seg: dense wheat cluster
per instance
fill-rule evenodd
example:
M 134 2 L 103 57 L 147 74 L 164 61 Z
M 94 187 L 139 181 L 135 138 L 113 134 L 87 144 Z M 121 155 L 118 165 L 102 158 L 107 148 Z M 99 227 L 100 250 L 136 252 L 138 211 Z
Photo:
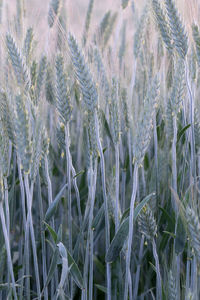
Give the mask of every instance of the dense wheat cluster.
M 42 3 L 32 0 L 0 0 L 0 170 L 0 299 L 29 300 L 66 300 L 122 300 L 200 300 L 200 98 L 200 2 L 193 0 L 118 0 L 114 3 L 102 1 L 102 7 L 94 0 L 83 1 L 47 0 Z

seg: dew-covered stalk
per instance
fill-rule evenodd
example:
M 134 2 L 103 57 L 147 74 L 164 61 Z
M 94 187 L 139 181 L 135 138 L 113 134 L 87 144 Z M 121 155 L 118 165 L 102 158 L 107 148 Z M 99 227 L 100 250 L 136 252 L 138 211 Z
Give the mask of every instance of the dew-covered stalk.
M 72 252 L 72 214 L 71 197 L 71 165 L 70 148 L 70 138 L 69 125 L 68 122 L 65 128 L 65 139 L 66 149 L 67 167 L 67 179 L 68 185 L 67 189 L 68 201 L 68 217 L 69 235 L 69 247 L 71 254 Z
M 133 299 L 137 299 L 138 291 L 139 283 L 140 275 L 141 265 L 143 253 L 144 241 L 144 236 L 143 234 L 140 242 L 139 258 L 139 260 L 136 271 L 135 280 L 133 294 Z
M 40 278 L 39 275 L 38 261 L 37 254 L 37 249 L 36 245 L 34 229 L 33 225 L 32 214 L 31 209 L 32 211 L 32 206 L 33 188 L 33 182 L 31 182 L 31 188 L 29 185 L 29 177 L 27 173 L 25 173 L 24 176 L 24 184 L 26 193 L 27 201 L 28 216 L 27 219 L 27 231 L 30 230 L 31 239 L 33 252 L 34 267 L 35 269 L 36 283 L 37 289 L 38 299 L 41 299 Z
M 117 232 L 119 225 L 119 188 L 120 184 L 119 171 L 119 144 L 116 144 L 115 149 L 115 160 L 116 164 L 115 177 L 115 199 L 116 203 L 115 208 L 115 232 Z
M 108 250 L 110 243 L 110 226 L 109 222 L 108 205 L 107 195 L 106 188 L 105 169 L 105 164 L 104 160 L 103 151 L 100 139 L 99 132 L 99 126 L 97 113 L 95 110 L 95 118 L 96 134 L 98 147 L 100 154 L 100 160 L 101 174 L 102 186 L 104 203 L 105 215 L 106 236 L 106 251 Z M 107 300 L 111 300 L 111 267 L 109 263 L 106 263 L 107 284 Z
M 158 255 L 156 247 L 155 239 L 153 239 L 152 242 L 153 249 L 153 253 L 156 265 L 156 276 L 157 274 L 156 279 L 156 299 L 158 300 L 162 299 L 162 286 L 161 279 L 160 268 Z
M 40 219 L 40 231 L 42 246 L 42 254 L 43 252 L 42 258 L 42 262 L 43 280 L 43 286 L 44 286 L 47 280 L 47 262 L 46 257 L 47 259 L 46 250 L 45 239 L 44 228 L 43 219 L 44 221 L 43 205 L 41 191 L 41 186 L 39 174 L 38 173 L 37 180 L 37 187 L 39 203 Z M 48 300 L 48 291 L 47 286 L 44 290 L 44 299 L 47 300 Z
M 97 169 L 97 162 L 95 159 L 94 167 L 94 171 L 92 164 L 93 164 L 92 160 L 92 156 L 90 159 L 90 203 L 91 201 L 90 207 L 89 224 L 89 228 L 90 234 L 89 232 L 90 238 L 90 266 L 89 285 L 89 300 L 93 300 L 93 283 L 94 285 L 93 278 L 93 253 L 94 249 L 93 236 L 93 227 L 92 229 L 93 214 L 95 198 L 96 187 Z
M 13 265 L 11 255 L 10 243 L 8 233 L 7 231 L 5 218 L 3 206 L 2 201 L 1 199 L 0 204 L 0 214 L 2 226 L 3 233 L 6 247 L 8 263 L 9 270 L 12 282 L 12 286 L 14 295 L 14 299 L 16 300 L 18 299 L 17 296 L 15 284 L 15 280 L 14 276 Z
M 125 285 L 124 296 L 124 300 L 127 300 L 128 298 L 128 285 L 129 279 L 128 281 L 131 259 L 132 240 L 133 238 L 133 219 L 135 202 L 137 190 L 138 182 L 138 166 L 137 162 L 135 162 L 133 174 L 133 183 L 131 200 L 130 207 L 129 225 L 128 242 L 128 246 L 126 258 L 126 266 Z

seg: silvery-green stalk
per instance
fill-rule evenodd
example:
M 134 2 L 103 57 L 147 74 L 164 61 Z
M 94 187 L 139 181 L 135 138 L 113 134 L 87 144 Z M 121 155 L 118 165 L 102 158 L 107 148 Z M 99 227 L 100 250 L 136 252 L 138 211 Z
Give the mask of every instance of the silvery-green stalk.
M 156 246 L 155 237 L 157 230 L 156 222 L 153 216 L 151 209 L 147 206 L 148 207 L 144 207 L 140 216 L 139 217 L 138 221 L 139 227 L 140 232 L 145 235 L 146 238 L 151 241 L 153 249 L 153 253 L 156 265 L 157 280 L 156 283 L 156 298 L 157 300 L 162 299 L 162 287 L 160 269 L 159 260 Z
M 79 83 L 86 109 L 89 113 L 93 113 L 94 115 L 95 126 L 97 143 L 100 154 L 101 173 L 103 194 L 104 202 L 105 215 L 106 231 L 106 250 L 107 252 L 110 242 L 110 232 L 109 223 L 108 208 L 106 187 L 105 172 L 105 166 L 103 152 L 99 134 L 99 122 L 96 109 L 98 97 L 97 90 L 95 85 L 88 67 L 75 39 L 70 33 L 68 39 L 68 44 L 70 49 L 70 53 L 75 70 L 77 78 Z M 110 300 L 111 298 L 111 269 L 109 264 L 107 263 L 106 267 L 107 269 L 107 288 L 108 290 L 107 295 L 107 299 Z
M 158 79 L 159 78 L 155 77 L 147 93 L 144 103 L 144 107 L 139 117 L 137 132 L 134 143 L 133 155 L 135 163 L 134 169 L 133 180 L 133 185 L 131 198 L 130 209 L 129 225 L 128 244 L 128 251 L 126 257 L 126 270 L 125 283 L 124 300 L 128 300 L 128 276 L 130 267 L 131 259 L 131 253 L 133 234 L 133 218 L 135 202 L 138 185 L 138 168 L 142 163 L 144 158 L 145 152 L 146 152 L 150 142 L 153 124 L 153 118 L 155 111 L 155 107 L 157 106 L 158 86 Z
M 12 259 L 11 254 L 10 243 L 6 226 L 5 215 L 4 216 L 3 201 L 2 195 L 3 189 L 3 183 L 1 182 L 1 192 L 0 198 L 1 196 L 0 203 L 0 215 L 2 226 L 3 233 L 5 241 L 6 251 L 7 251 L 8 265 L 9 270 L 12 282 L 12 287 L 14 295 L 14 299 L 17 300 L 17 294 L 15 284 L 16 284 L 15 281 L 13 267 Z
M 110 123 L 111 131 L 115 147 L 115 165 L 116 163 L 115 172 L 115 215 L 115 232 L 117 232 L 119 224 L 119 186 L 120 184 L 119 179 L 120 181 L 119 175 L 120 177 L 119 170 L 119 151 L 120 131 L 119 110 L 119 93 L 118 89 L 119 89 L 117 80 L 114 77 L 112 80 L 112 88 L 111 99 L 109 107 L 110 113 Z

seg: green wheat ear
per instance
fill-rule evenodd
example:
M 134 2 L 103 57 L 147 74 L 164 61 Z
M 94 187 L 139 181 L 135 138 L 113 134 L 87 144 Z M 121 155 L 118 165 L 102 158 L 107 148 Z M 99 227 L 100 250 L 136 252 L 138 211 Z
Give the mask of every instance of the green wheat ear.
M 30 176 L 32 181 L 35 182 L 36 177 L 38 173 L 39 167 L 40 162 L 42 158 L 42 143 L 43 139 L 44 127 L 42 122 L 41 117 L 38 112 L 38 114 L 36 119 L 35 130 L 33 137 L 32 148 L 32 153 L 30 169 Z
M 57 101 L 56 104 L 58 112 L 61 118 L 61 121 L 66 125 L 69 120 L 70 120 L 72 111 L 72 108 L 70 100 L 70 95 L 67 84 L 67 78 L 64 69 L 64 61 L 62 55 L 57 55 L 56 62 L 56 97 Z
M 173 49 L 172 40 L 170 29 L 167 18 L 166 17 L 165 12 L 162 8 L 159 0 L 152 0 L 152 5 L 155 17 L 160 33 L 168 51 L 171 53 Z
M 83 43 L 84 47 L 85 46 L 88 38 L 89 29 L 91 21 L 92 12 L 94 3 L 94 0 L 90 0 L 89 3 L 86 17 L 84 30 L 83 35 L 83 39 L 82 37 Z
M 48 24 L 50 28 L 53 27 L 55 20 L 55 16 L 56 18 L 59 14 L 61 7 L 61 0 L 51 0 L 49 7 L 48 18 Z
M 14 131 L 14 121 L 13 108 L 11 104 L 10 100 L 6 93 L 3 91 L 1 91 L 0 94 L 0 121 L 1 119 L 3 129 L 5 133 L 5 135 L 7 135 L 12 143 L 15 144 Z
M 6 37 L 6 43 L 10 60 L 11 60 L 12 65 L 16 78 L 17 82 L 19 85 L 19 86 L 28 90 L 30 86 L 30 76 L 26 65 L 24 61 L 22 55 L 15 42 L 13 38 L 10 34 L 7 34 Z
M 143 234 L 144 234 L 147 239 L 152 241 L 153 240 L 155 236 L 157 231 L 157 227 L 155 219 L 154 220 L 153 214 L 149 206 L 147 204 L 142 210 L 139 216 L 138 217 L 138 223 L 139 231 Z
M 171 96 L 170 101 L 171 99 L 172 108 L 172 112 L 176 114 L 179 112 L 181 105 L 185 92 L 186 83 L 185 82 L 185 65 L 183 60 L 181 57 L 176 64 L 175 68 L 175 72 L 174 76 L 173 81 Z
M 129 2 L 129 0 L 122 0 L 121 4 L 123 9 L 124 9 L 128 6 Z
M 103 46 L 105 47 L 108 43 L 114 29 L 114 27 L 116 23 L 118 14 L 117 13 L 113 13 L 113 14 L 109 19 L 109 21 L 104 34 Z
M 200 127 L 199 114 L 197 109 L 195 109 L 194 114 L 194 127 L 195 141 L 195 145 L 197 149 L 197 153 L 199 153 L 200 151 Z
M 186 217 L 190 239 L 191 244 L 194 250 L 199 262 L 200 262 L 200 238 L 199 234 L 200 230 L 200 224 L 198 216 L 196 212 L 191 208 L 187 207 L 186 210 Z
M 29 171 L 31 159 L 31 155 L 32 149 L 31 150 L 30 131 L 30 123 L 29 114 L 26 108 L 24 96 L 19 94 L 15 98 L 16 111 L 15 126 L 15 136 L 17 152 L 20 158 L 22 165 L 23 168 L 26 173 L 30 172 Z
M 139 165 L 141 164 L 144 158 L 145 152 L 147 151 L 151 138 L 152 131 L 153 125 L 153 117 L 158 103 L 157 98 L 158 100 L 158 92 L 159 84 L 158 79 L 159 78 L 155 77 L 149 88 L 144 102 L 144 106 L 140 113 L 137 128 L 135 139 L 134 141 L 133 156 Z
M 149 4 L 145 5 L 141 18 L 140 17 L 139 23 L 134 36 L 134 43 L 133 48 L 135 57 L 136 59 L 139 55 L 142 47 L 142 45 L 144 41 L 144 37 L 147 23 L 148 23 L 149 15 Z
M 71 58 L 73 63 L 77 79 L 79 83 L 81 91 L 83 95 L 83 100 L 88 111 L 94 111 L 94 110 L 97 105 L 98 94 L 97 93 L 96 85 L 93 80 L 92 77 L 91 73 L 88 66 L 85 61 L 85 59 L 75 39 L 72 34 L 69 33 L 68 38 L 68 43 L 70 51 Z
M 175 278 L 173 274 L 172 270 L 169 271 L 168 280 L 168 295 L 169 299 L 173 300 L 177 300 L 176 289 Z
M 200 36 L 199 27 L 195 24 L 192 25 L 192 30 L 193 38 L 195 43 L 196 53 L 198 64 L 200 67 Z
M 97 71 L 98 82 L 99 84 L 99 88 L 105 99 L 105 103 L 107 104 L 109 100 L 110 96 L 110 88 L 106 72 L 102 59 L 101 55 L 98 48 L 95 48 L 94 53 L 94 63 L 96 67 Z
M 106 12 L 101 21 L 99 27 L 99 34 L 101 38 L 102 38 L 107 29 L 108 25 L 109 26 L 111 14 L 111 11 L 110 10 Z
M 29 65 L 31 58 L 32 52 L 33 36 L 34 38 L 33 32 L 33 28 L 31 27 L 29 28 L 28 28 L 24 42 L 23 53 L 26 58 L 26 63 Z
M 165 3 L 168 16 L 169 20 L 170 27 L 174 45 L 180 57 L 184 59 L 187 53 L 188 49 L 188 40 L 187 36 L 185 32 L 185 28 L 183 24 L 182 23 L 180 16 L 176 7 L 173 0 L 165 0 Z
M 0 169 L 3 176 L 3 177 L 7 177 L 8 176 L 9 164 L 9 150 L 8 152 L 9 146 L 9 139 L 5 132 L 3 127 L 0 121 Z
M 48 65 L 47 68 L 46 79 L 45 86 L 45 90 L 46 100 L 51 104 L 55 104 L 56 98 L 55 93 L 54 78 L 54 74 L 52 69 L 50 65 Z
M 118 144 L 120 136 L 120 129 L 119 110 L 119 88 L 117 80 L 114 77 L 112 80 L 112 86 L 111 99 L 109 107 L 110 113 L 110 121 L 111 131 L 113 138 L 114 143 L 117 144 Z

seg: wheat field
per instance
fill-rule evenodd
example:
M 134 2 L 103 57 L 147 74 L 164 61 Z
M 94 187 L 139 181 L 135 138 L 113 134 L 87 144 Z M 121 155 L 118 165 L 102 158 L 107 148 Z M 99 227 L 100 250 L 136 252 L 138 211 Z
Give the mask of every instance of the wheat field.
M 107 1 L 83 0 L 8 0 L 0 0 L 0 30 L 1 34 L 0 53 L 0 299 L 17 300 L 103 300 L 200 300 L 200 105 L 200 3 L 196 0 L 111 0 Z

